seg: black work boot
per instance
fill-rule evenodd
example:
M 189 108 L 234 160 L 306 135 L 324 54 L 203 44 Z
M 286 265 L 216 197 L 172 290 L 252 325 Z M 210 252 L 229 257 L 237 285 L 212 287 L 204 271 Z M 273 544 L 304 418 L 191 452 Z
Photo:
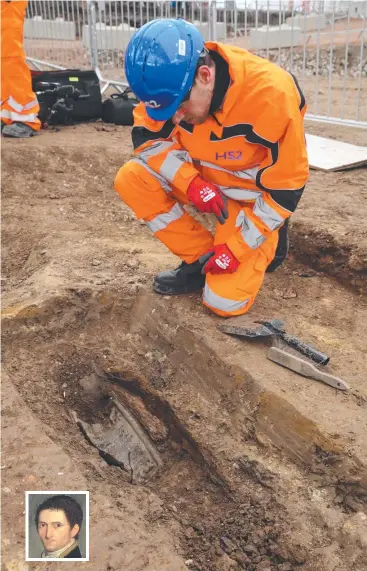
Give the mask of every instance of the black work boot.
M 30 126 L 20 122 L 14 122 L 14 123 L 7 125 L 3 127 L 1 132 L 3 137 L 20 138 L 28 138 L 37 135 L 37 131 L 31 128 Z
M 289 242 L 288 233 L 289 219 L 286 219 L 279 231 L 279 236 L 278 243 L 274 258 L 267 268 L 265 273 L 271 273 L 275 271 L 283 262 L 286 258 L 288 254 L 289 248 Z
M 205 286 L 205 276 L 201 273 L 204 265 L 212 255 L 211 253 L 200 258 L 196 262 L 189 264 L 182 262 L 179 267 L 173 270 L 161 272 L 155 278 L 153 284 L 153 290 L 158 293 L 166 295 L 173 295 L 186 294 L 199 291 Z

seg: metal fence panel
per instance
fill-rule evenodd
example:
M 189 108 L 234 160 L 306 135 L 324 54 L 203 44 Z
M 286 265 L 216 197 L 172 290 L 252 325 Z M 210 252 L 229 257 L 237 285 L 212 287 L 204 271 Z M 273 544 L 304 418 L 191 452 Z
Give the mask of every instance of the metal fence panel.
M 96 51 L 98 66 L 102 78 L 108 82 L 108 86 L 117 84 L 124 80 L 123 63 L 124 53 L 128 43 L 134 32 L 145 23 L 156 18 L 182 17 L 194 23 L 207 41 L 212 37 L 209 19 L 209 4 L 203 0 L 192 2 L 186 0 L 185 2 L 166 0 L 161 1 L 153 0 L 144 1 L 138 0 L 118 0 L 111 1 L 99 0 L 95 5 L 94 11 L 95 17 L 95 45 L 92 51 Z M 87 50 L 91 48 L 87 24 L 83 29 L 82 38 L 83 45 Z
M 319 0 L 308 1 L 258 0 L 216 0 L 217 21 L 225 23 L 225 42 L 245 48 L 262 57 L 267 58 L 296 75 L 305 93 L 308 104 L 307 118 L 313 120 L 357 126 L 367 128 L 367 1 Z
M 37 67 L 96 69 L 104 92 L 113 87 L 121 91 L 126 84 L 124 76 L 124 52 L 132 35 L 141 25 L 155 18 L 182 17 L 196 25 L 206 40 L 210 39 L 239 46 L 270 60 L 295 74 L 305 93 L 308 104 L 308 119 L 367 127 L 367 0 L 352 1 L 340 0 L 185 0 L 30 0 L 25 28 L 25 47 L 30 63 Z
M 59 69 L 68 68 L 91 69 L 90 55 L 82 42 L 82 29 L 88 22 L 87 1 L 77 1 L 61 2 L 57 0 L 30 0 L 27 9 L 24 31 L 24 45 L 29 63 L 37 69 Z

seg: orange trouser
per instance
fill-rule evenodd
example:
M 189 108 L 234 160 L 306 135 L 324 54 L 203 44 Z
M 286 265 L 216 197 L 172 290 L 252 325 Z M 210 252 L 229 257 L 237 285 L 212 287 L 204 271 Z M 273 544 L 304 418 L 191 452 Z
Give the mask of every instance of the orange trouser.
M 138 218 L 143 218 L 156 237 L 185 262 L 192 263 L 216 244 L 225 243 L 236 230 L 236 221 L 239 213 L 251 208 L 251 205 L 228 199 L 229 218 L 224 225 L 217 224 L 215 237 L 183 209 L 181 204 L 188 204 L 187 196 L 174 187 L 170 190 L 161 185 L 157 178 L 132 159 L 119 170 L 115 180 L 115 188 L 123 200 L 135 213 Z M 218 275 L 207 274 L 205 287 L 203 293 L 203 304 L 222 317 L 245 314 L 253 304 L 262 284 L 267 266 L 274 257 L 278 241 L 278 230 L 271 233 L 264 242 L 243 261 L 235 273 Z
M 39 106 L 37 99 L 32 89 L 31 74 L 26 62 L 26 58 L 23 46 L 23 28 L 27 1 L 14 1 L 8 2 L 1 0 L 1 109 L 0 114 L 2 123 L 9 124 L 16 122 L 22 122 L 39 131 L 41 124 L 37 117 Z

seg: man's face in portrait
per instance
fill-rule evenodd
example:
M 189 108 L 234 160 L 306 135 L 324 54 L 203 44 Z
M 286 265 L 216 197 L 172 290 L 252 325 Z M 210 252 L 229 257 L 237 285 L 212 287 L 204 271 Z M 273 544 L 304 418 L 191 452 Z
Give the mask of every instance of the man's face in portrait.
M 46 551 L 53 552 L 62 549 L 72 542 L 79 531 L 79 527 L 76 523 L 72 529 L 63 510 L 55 510 L 47 509 L 40 512 L 38 520 L 38 533 Z

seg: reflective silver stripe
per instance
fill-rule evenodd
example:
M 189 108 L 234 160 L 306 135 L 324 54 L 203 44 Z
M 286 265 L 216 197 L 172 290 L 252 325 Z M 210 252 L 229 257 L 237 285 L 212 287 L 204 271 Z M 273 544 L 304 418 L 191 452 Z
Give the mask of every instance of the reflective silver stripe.
M 203 300 L 211 307 L 215 309 L 221 310 L 229 313 L 237 311 L 245 307 L 251 299 L 247 299 L 243 301 L 237 301 L 222 297 L 216 294 L 211 290 L 207 284 L 205 284 L 203 295 Z
M 34 100 L 30 102 L 23 106 L 23 110 L 28 110 L 37 105 L 38 105 L 38 101 L 36 97 Z
M 184 163 L 192 163 L 192 160 L 188 152 L 183 150 L 178 150 L 169 152 L 160 169 L 160 174 L 171 182 L 173 182 L 176 174 L 183 164 Z
M 16 111 L 20 113 L 23 109 L 23 105 L 18 103 L 14 98 L 10 95 L 7 101 L 8 105 L 14 109 Z
M 249 201 L 254 201 L 263 194 L 261 191 L 252 191 L 254 190 L 236 188 L 217 185 L 225 196 L 232 199 L 236 200 Z
M 168 148 L 172 147 L 175 143 L 174 143 L 170 141 L 160 141 L 162 142 L 157 142 L 152 144 L 148 147 L 140 152 L 139 155 L 144 161 L 151 157 L 156 155 L 164 151 Z
M 259 230 L 256 226 L 250 219 L 246 217 L 244 212 L 240 211 L 237 217 L 235 225 L 237 227 L 241 227 L 241 233 L 242 237 L 246 243 L 249 247 L 255 250 L 263 243 L 266 238 Z
M 11 96 L 10 95 L 7 101 L 7 102 L 11 108 L 12 107 L 16 112 L 20 113 L 24 110 L 28 110 L 32 108 L 37 105 L 38 105 L 38 101 L 37 98 L 25 105 L 23 105 L 19 103 Z
M 13 121 L 26 122 L 36 122 L 37 118 L 37 114 L 36 113 L 30 114 L 21 114 L 14 112 L 13 112 L 6 110 L 1 110 L 0 117 L 9 119 Z
M 179 219 L 183 216 L 185 212 L 183 208 L 182 208 L 177 202 L 170 211 L 166 213 L 158 215 L 152 220 L 146 223 L 149 229 L 154 233 L 155 233 L 164 229 L 172 222 Z
M 258 166 L 242 170 L 230 170 L 219 166 L 219 165 L 204 161 L 198 161 L 202 167 L 207 167 L 221 171 L 236 177 L 241 178 L 239 179 L 255 180 L 259 169 Z
M 157 179 L 166 193 L 170 193 L 172 190 L 171 186 L 167 183 L 166 179 L 162 177 L 157 173 L 150 167 L 141 159 L 138 157 L 134 157 L 136 158 L 130 159 L 134 162 L 135 162 L 147 170 L 153 177 Z
M 253 211 L 254 214 L 259 217 L 270 230 L 274 230 L 280 226 L 284 222 L 284 218 L 276 211 L 269 205 L 265 201 L 261 195 L 256 201 Z

